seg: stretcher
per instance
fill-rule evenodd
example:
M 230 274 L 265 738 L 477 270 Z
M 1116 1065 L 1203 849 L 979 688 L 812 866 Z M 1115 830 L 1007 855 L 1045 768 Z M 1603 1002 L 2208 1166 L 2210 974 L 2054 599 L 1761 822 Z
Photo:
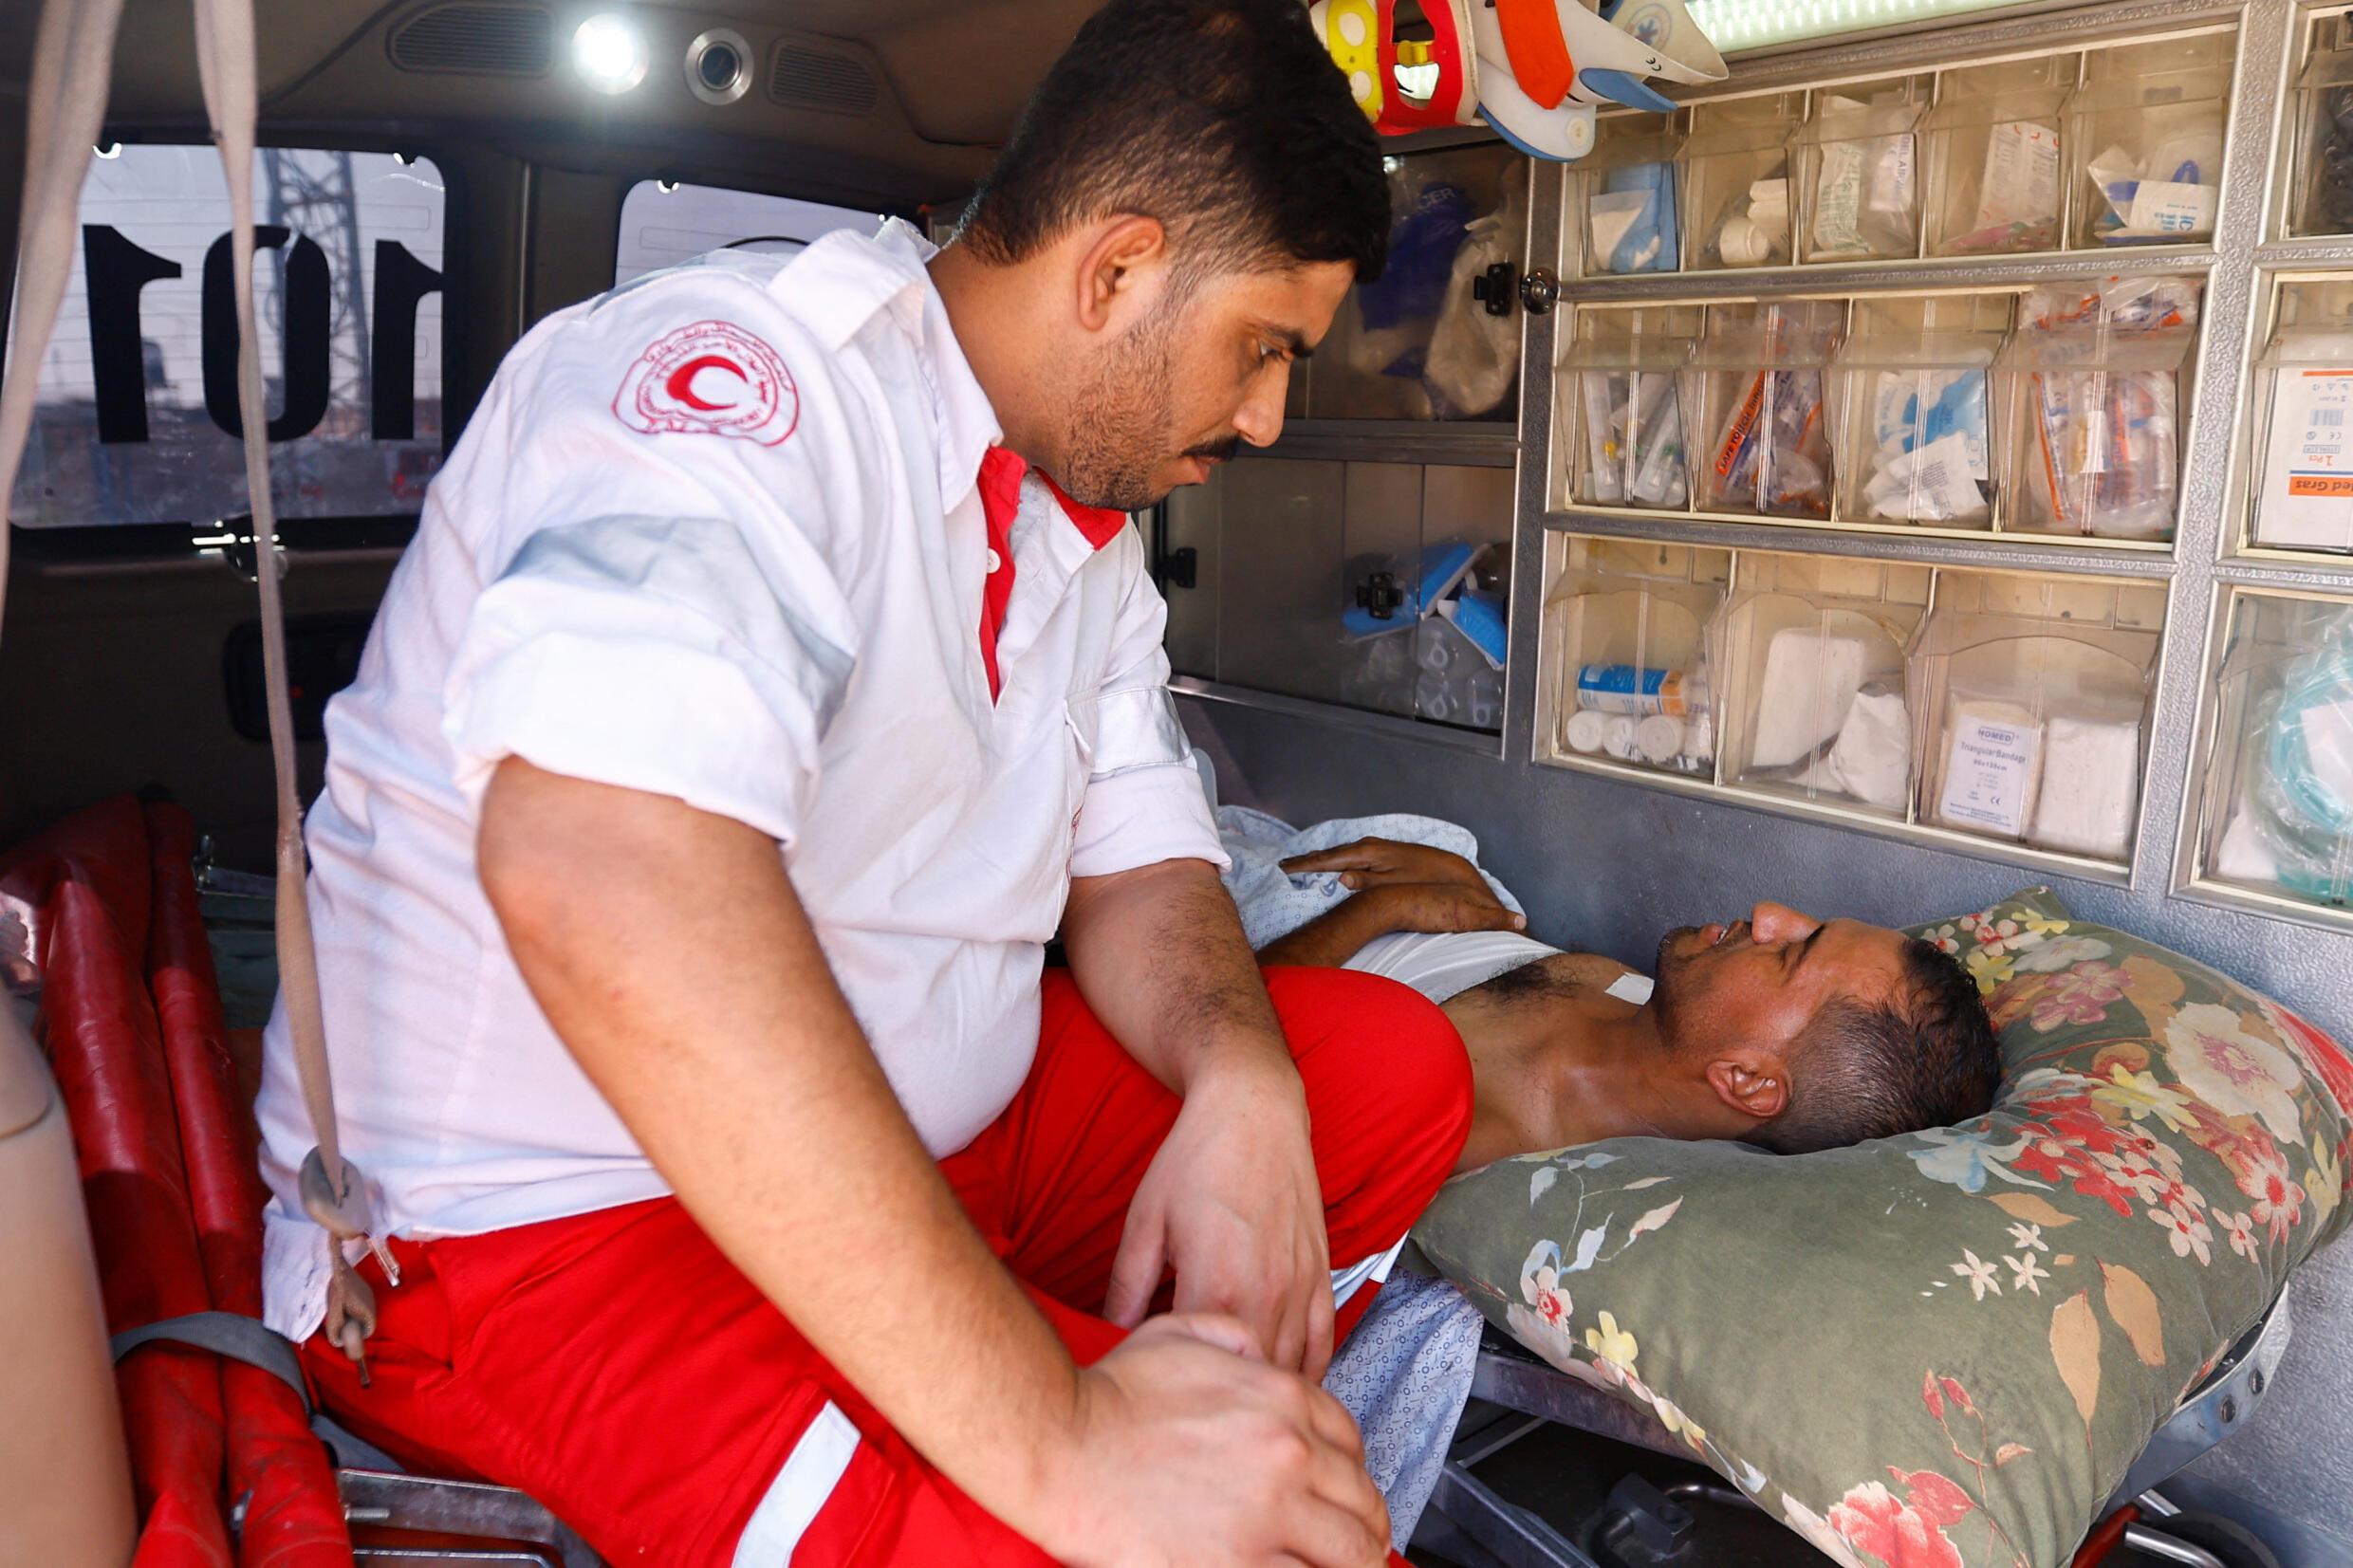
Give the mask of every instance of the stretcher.
M 1660 1488 L 1631 1473 L 1612 1488 L 1607 1503 L 1572 1537 L 1553 1522 L 1509 1500 L 1476 1473 L 1476 1467 L 1551 1423 L 1683 1461 L 1691 1450 L 1646 1411 L 1549 1365 L 1489 1326 L 1480 1350 L 1470 1407 L 1414 1541 L 1467 1568 L 1627 1568 L 1658 1561 L 1709 1562 L 1692 1501 L 1746 1509 L 1755 1504 L 1731 1486 L 1695 1480 Z M 2193 1521 L 2186 1515 L 2158 1488 L 2243 1424 L 2271 1388 L 2293 1328 L 2284 1294 L 2240 1337 L 2158 1429 L 2115 1492 L 2072 1566 L 2093 1568 L 2120 1544 L 2152 1559 L 2197 1568 L 2274 1568 L 2258 1543 L 2231 1535 L 2225 1556 Z

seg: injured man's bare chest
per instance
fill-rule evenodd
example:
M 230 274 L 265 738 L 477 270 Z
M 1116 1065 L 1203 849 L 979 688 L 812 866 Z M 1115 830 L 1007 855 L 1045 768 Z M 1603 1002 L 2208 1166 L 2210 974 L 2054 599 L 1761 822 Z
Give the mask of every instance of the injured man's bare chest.
M 1395 979 L 1440 1006 L 1461 1038 L 1474 1072 L 1475 1119 L 1456 1169 L 1465 1171 L 1511 1155 L 1622 1136 L 1740 1139 L 1780 1153 L 1807 1152 L 1969 1119 L 1990 1106 L 1999 1076 L 1998 1048 L 1974 985 L 1945 953 L 1889 929 L 1759 903 L 1744 920 L 1676 928 L 1659 940 L 1652 977 L 1599 953 L 1563 950 L 1530 939 L 1508 894 L 1464 857 L 1427 846 L 1368 839 L 1281 860 L 1292 878 L 1337 875 L 1342 899 L 1259 949 L 1261 963 L 1343 966 Z

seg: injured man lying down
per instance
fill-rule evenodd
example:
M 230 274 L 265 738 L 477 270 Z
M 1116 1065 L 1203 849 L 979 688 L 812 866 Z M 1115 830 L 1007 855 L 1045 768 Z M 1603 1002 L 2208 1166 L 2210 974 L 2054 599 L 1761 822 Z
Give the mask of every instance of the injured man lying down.
M 1519 907 L 1461 851 L 1473 848 L 1465 830 L 1423 818 L 1365 819 L 1294 834 L 1274 820 L 1229 806 L 1219 819 L 1234 867 L 1228 879 L 1262 964 L 1354 968 L 1399 981 L 1440 1005 L 1462 1037 L 1474 1069 L 1475 1117 L 1457 1170 L 1470 1170 L 1506 1156 L 1624 1135 L 1740 1140 L 1781 1153 L 1800 1153 L 1970 1120 L 1991 1107 L 2001 1069 L 1997 1043 L 1975 984 L 1949 955 L 1890 929 L 1760 903 L 1742 920 L 1674 929 L 1658 943 L 1655 980 L 1598 954 L 1564 951 L 1526 937 Z M 1358 825 L 1382 825 L 1425 841 L 1367 835 L 1314 850 Z

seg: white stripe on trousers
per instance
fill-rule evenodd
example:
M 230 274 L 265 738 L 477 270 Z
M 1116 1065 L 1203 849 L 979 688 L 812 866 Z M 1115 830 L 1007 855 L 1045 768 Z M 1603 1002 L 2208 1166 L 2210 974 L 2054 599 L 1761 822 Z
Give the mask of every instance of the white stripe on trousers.
M 745 1527 L 732 1560 L 733 1568 L 787 1568 L 800 1540 L 845 1472 L 861 1440 L 857 1428 L 829 1400 L 804 1432 Z M 1336 1308 L 1344 1305 L 1364 1284 L 1385 1282 L 1407 1238 L 1401 1237 L 1387 1249 L 1330 1275 Z

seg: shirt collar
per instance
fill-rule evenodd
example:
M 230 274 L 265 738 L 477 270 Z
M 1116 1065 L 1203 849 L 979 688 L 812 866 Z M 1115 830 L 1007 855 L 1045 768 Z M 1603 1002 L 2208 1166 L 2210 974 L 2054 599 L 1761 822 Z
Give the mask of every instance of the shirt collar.
M 926 265 L 938 249 L 903 220 L 889 217 L 872 236 L 838 230 L 822 236 L 793 260 L 789 295 L 829 348 L 840 350 L 878 314 L 888 310 L 916 341 L 919 360 L 928 373 L 939 420 L 938 479 L 943 507 L 952 509 L 975 489 L 984 454 L 1002 438 L 1002 427 L 965 358 Z M 1063 511 L 1093 550 L 1102 550 L 1127 525 L 1127 514 L 1075 502 L 1050 477 L 1038 470 Z
M 952 510 L 973 490 L 983 453 L 1002 436 L 1001 427 L 960 346 L 925 265 L 937 250 L 910 225 L 894 216 L 871 235 L 845 230 L 825 233 L 797 256 L 771 286 L 831 349 L 841 350 L 878 315 L 887 311 L 914 342 L 938 417 L 938 481 L 943 507 Z

